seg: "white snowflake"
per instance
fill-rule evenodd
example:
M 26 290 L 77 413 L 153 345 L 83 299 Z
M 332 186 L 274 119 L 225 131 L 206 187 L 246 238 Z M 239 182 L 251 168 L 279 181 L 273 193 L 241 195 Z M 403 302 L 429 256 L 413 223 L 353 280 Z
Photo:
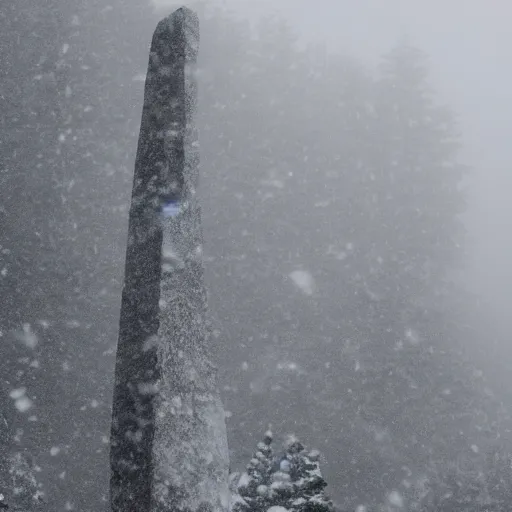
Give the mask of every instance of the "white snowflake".
M 405 331 L 405 336 L 408 341 L 413 345 L 415 345 L 419 344 L 420 340 L 418 333 L 414 330 L 410 328 Z
M 26 388 L 22 387 L 18 388 L 12 390 L 9 395 L 14 401 L 15 406 L 18 411 L 22 413 L 26 412 L 32 407 L 33 403 L 26 395 Z
M 289 361 L 284 361 L 286 362 L 281 362 L 277 363 L 276 368 L 279 370 L 284 370 L 294 372 L 299 371 L 299 367 L 297 363 Z
M 289 276 L 297 287 L 306 295 L 312 295 L 315 289 L 315 285 L 314 280 L 310 272 L 303 270 L 296 270 L 291 272 Z
M 15 407 L 16 407 L 18 411 L 23 413 L 28 411 L 32 406 L 33 404 L 31 400 L 28 397 L 24 396 L 14 401 L 16 402 L 15 403 Z
M 37 335 L 33 331 L 30 324 L 25 323 L 22 328 L 22 332 L 16 332 L 15 335 L 16 339 L 25 345 L 29 348 L 34 349 L 37 345 L 39 341 Z
M 398 491 L 394 490 L 388 496 L 388 500 L 390 504 L 391 505 L 395 507 L 402 508 L 404 505 L 404 500 L 402 496 Z

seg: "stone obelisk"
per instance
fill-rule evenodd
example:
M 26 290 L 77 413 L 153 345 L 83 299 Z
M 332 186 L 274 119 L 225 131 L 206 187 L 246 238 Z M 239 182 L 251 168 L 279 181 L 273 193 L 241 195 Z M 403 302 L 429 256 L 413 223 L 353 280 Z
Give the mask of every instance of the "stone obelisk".
M 195 69 L 199 43 L 199 27 L 197 16 L 189 9 L 181 8 L 159 23 L 153 37 L 145 86 L 144 103 L 134 177 L 116 367 L 111 438 L 111 506 L 113 512 L 226 511 L 228 506 L 228 455 L 224 414 L 216 385 L 216 371 L 210 360 L 209 347 L 210 337 L 206 322 L 207 306 L 203 276 L 201 214 L 196 193 L 199 175 L 199 151 L 198 134 L 194 122 L 197 100 Z

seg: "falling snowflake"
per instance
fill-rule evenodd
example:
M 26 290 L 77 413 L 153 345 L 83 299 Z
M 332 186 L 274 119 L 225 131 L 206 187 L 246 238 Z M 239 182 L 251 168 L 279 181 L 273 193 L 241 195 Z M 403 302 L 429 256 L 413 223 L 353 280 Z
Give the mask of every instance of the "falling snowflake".
M 407 329 L 405 332 L 405 338 L 413 345 L 418 345 L 420 342 L 420 338 L 418 334 L 415 330 L 411 329 Z
M 9 396 L 14 400 L 14 404 L 16 408 L 19 412 L 24 413 L 28 411 L 32 407 L 33 403 L 26 395 L 26 388 L 22 387 L 20 388 L 16 388 L 11 391 Z
M 299 371 L 299 367 L 297 363 L 288 361 L 284 361 L 286 362 L 281 362 L 277 363 L 276 368 L 279 370 L 283 370 L 288 371 L 295 372 Z
M 314 291 L 315 287 L 314 280 L 310 272 L 302 270 L 297 270 L 290 273 L 290 277 L 294 283 L 304 294 L 308 295 L 312 295 Z
M 392 491 L 388 496 L 388 500 L 390 505 L 395 506 L 393 507 L 403 508 L 404 504 L 404 500 L 401 494 L 397 491 Z
M 22 326 L 22 330 L 20 333 L 19 331 L 14 333 L 16 339 L 25 345 L 29 348 L 34 349 L 38 343 L 38 339 L 35 333 L 33 332 L 30 324 L 27 323 Z

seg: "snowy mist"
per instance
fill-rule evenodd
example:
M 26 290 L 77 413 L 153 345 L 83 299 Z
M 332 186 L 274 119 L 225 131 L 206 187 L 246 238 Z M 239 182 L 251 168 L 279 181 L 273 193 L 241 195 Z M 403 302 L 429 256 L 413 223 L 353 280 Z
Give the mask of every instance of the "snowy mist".
M 199 186 L 188 191 L 198 212 L 187 220 L 194 230 L 195 279 L 198 320 L 151 295 L 146 308 L 157 307 L 170 344 L 169 368 L 174 379 L 147 384 L 144 393 L 160 397 L 167 413 L 157 417 L 163 461 L 170 453 L 184 470 L 162 485 L 162 500 L 196 477 L 197 483 L 219 459 L 225 466 L 210 473 L 231 491 L 210 510 L 241 512 L 394 512 L 509 511 L 512 498 L 512 397 L 508 380 L 512 367 L 512 326 L 511 218 L 512 152 L 508 138 L 512 130 L 512 33 L 509 28 L 512 5 L 502 0 L 386 0 L 192 0 L 186 4 L 198 14 L 200 24 L 197 118 L 199 142 L 184 142 L 200 154 Z M 114 512 L 109 499 L 112 413 L 114 390 L 130 209 L 140 200 L 132 192 L 143 105 L 151 38 L 158 22 L 183 4 L 173 0 L 46 0 L 17 0 L 0 6 L 0 510 Z M 203 415 L 204 446 L 218 446 L 218 454 L 180 442 L 192 432 L 203 384 L 212 395 L 211 415 Z M 173 198 L 162 207 L 163 217 L 179 218 L 190 204 Z M 159 343 L 150 338 L 136 341 L 149 352 Z M 186 418 L 182 432 L 172 420 L 177 410 Z M 193 332 L 209 347 L 186 345 Z M 169 248 L 175 270 L 187 266 Z M 183 359 L 188 349 L 201 371 Z M 184 399 L 187 377 L 194 392 Z

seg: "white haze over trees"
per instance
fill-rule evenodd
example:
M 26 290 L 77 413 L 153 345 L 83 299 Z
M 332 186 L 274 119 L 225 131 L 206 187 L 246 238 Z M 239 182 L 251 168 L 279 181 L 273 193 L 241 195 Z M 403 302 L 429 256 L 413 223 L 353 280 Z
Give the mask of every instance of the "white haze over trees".
M 403 0 L 353 2 L 332 0 L 259 2 L 191 1 L 202 22 L 198 79 L 204 255 L 213 344 L 227 423 L 234 508 L 249 512 L 267 510 L 389 512 L 509 511 L 512 494 L 511 394 L 508 390 L 511 274 L 508 265 L 512 244 L 508 227 L 512 75 L 505 71 L 512 47 L 508 21 L 512 8 L 503 2 L 410 2 Z M 21 510 L 108 511 L 109 443 L 114 367 L 131 189 L 150 37 L 158 21 L 178 3 L 137 1 L 17 0 L 0 6 L 0 430 L 0 503 Z M 300 439 L 309 449 L 290 449 Z M 269 424 L 274 437 L 270 456 Z

